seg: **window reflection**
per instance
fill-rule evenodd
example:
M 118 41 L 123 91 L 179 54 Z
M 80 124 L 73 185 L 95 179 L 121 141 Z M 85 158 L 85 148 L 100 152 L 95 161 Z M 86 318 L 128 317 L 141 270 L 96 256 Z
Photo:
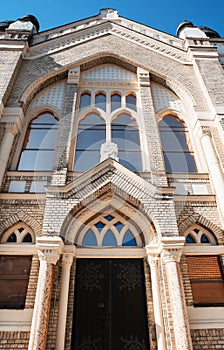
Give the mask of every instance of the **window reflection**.
M 84 93 L 81 95 L 80 102 L 80 109 L 83 108 L 89 107 L 91 103 L 91 95 L 88 93 Z
M 140 146 L 139 134 L 136 122 L 129 117 L 128 115 L 122 114 L 113 121 L 111 126 L 112 132 L 112 141 L 118 145 L 119 153 L 118 155 L 120 163 L 121 163 L 128 168 L 133 171 L 142 171 L 142 166 Z
M 121 96 L 118 94 L 115 94 L 111 95 L 111 112 L 112 112 L 117 109 L 121 107 Z
M 51 170 L 52 168 L 54 151 L 55 147 L 57 130 L 57 121 L 55 117 L 48 113 L 46 113 L 41 115 L 32 121 L 29 125 L 26 135 L 21 155 L 18 166 L 18 170 Z
M 126 97 L 126 107 L 131 109 L 135 111 L 136 111 L 136 96 L 133 94 L 128 94 Z
M 106 96 L 102 93 L 98 93 L 95 97 L 95 106 L 105 111 L 106 111 Z
M 101 144 L 105 142 L 105 135 L 106 131 L 104 122 L 97 114 L 92 114 L 87 116 L 87 117 L 80 121 L 79 126 L 77 140 L 75 159 L 75 168 L 74 166 L 75 171 L 85 171 L 96 165 L 96 164 L 100 162 L 100 148 Z
M 159 123 L 159 127 L 161 140 L 163 151 L 166 170 L 169 173 L 179 173 L 197 172 L 195 161 L 193 156 L 189 149 L 189 137 L 186 129 L 183 123 L 176 118 L 172 116 L 167 116 Z

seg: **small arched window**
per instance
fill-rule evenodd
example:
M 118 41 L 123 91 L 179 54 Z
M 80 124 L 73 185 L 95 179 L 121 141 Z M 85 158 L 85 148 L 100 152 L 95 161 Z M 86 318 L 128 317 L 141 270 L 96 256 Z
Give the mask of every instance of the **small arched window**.
M 131 119 L 129 115 L 123 114 L 115 119 L 112 123 L 111 127 L 112 135 L 112 142 L 118 145 L 118 152 L 119 162 L 128 168 L 133 171 L 142 171 L 142 163 L 140 145 L 139 133 L 137 125 L 135 121 Z
M 136 96 L 133 94 L 128 94 L 126 97 L 126 107 L 131 109 L 135 111 L 136 111 Z
M 98 115 L 94 114 L 89 114 L 83 119 L 79 122 L 79 124 L 77 140 L 75 158 L 75 163 L 74 170 L 82 172 L 87 170 L 94 166 L 100 162 L 100 148 L 101 144 L 105 142 L 105 135 L 106 131 L 105 127 L 105 123 Z
M 19 244 L 24 243 L 34 243 L 34 235 L 32 232 L 31 228 L 22 223 L 23 224 L 18 224 L 5 233 L 1 241 L 1 243 L 15 243 Z
M 33 119 L 29 126 L 25 138 L 18 166 L 18 170 L 40 170 L 46 171 L 52 169 L 54 152 L 55 148 L 56 141 L 57 127 L 57 120 L 52 114 L 48 113 L 44 113 Z
M 202 227 L 199 225 L 194 225 L 188 229 L 185 234 L 186 240 L 186 244 L 194 244 L 201 245 L 199 244 L 215 245 L 217 244 L 216 237 L 209 231 L 203 227 Z
M 106 111 L 106 95 L 102 93 L 98 93 L 97 95 L 96 93 L 95 100 L 95 106 L 105 111 Z
M 115 93 L 111 95 L 111 112 L 112 112 L 117 109 L 120 108 L 121 108 L 121 96 L 119 94 Z
M 197 172 L 197 170 L 193 154 L 192 153 L 189 148 L 189 137 L 186 129 L 184 124 L 179 120 L 175 117 L 169 115 L 164 118 L 159 124 L 160 136 L 162 145 L 165 164 L 167 173 L 180 173 Z
M 91 104 L 91 97 L 90 93 L 83 93 L 80 98 L 80 105 L 79 107 L 80 109 L 89 107 Z

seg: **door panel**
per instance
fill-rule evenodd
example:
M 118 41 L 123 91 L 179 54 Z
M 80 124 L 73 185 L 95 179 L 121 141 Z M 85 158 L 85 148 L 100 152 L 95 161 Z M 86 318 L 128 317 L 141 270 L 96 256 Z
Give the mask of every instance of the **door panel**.
M 72 345 L 71 350 L 149 350 L 149 343 L 147 319 L 145 293 L 143 264 L 142 260 L 136 259 L 78 259 L 76 267 L 75 301 L 74 306 L 73 332 Z

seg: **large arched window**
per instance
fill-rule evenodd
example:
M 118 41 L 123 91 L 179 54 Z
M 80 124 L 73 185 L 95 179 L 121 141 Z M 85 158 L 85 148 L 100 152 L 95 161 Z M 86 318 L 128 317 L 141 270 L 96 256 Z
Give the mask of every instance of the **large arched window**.
M 23 147 L 18 166 L 18 170 L 42 170 L 44 171 L 52 169 L 54 151 L 56 142 L 57 124 L 57 120 L 52 114 L 48 113 L 43 113 L 36 118 L 30 123 L 24 140 Z
M 76 145 L 75 162 L 74 170 L 82 172 L 87 170 L 94 166 L 100 162 L 100 148 L 101 144 L 105 142 L 105 135 L 106 131 L 104 122 L 98 115 L 94 114 L 90 114 L 80 121 L 78 131 L 77 141 Z
M 118 155 L 120 163 L 128 168 L 133 171 L 142 171 L 142 163 L 140 146 L 139 133 L 137 125 L 135 121 L 129 116 L 125 114 L 122 114 L 115 119 L 111 124 L 112 138 L 112 142 L 118 145 L 118 151 L 119 151 Z
M 184 124 L 180 120 L 173 116 L 170 115 L 163 118 L 159 125 L 160 134 L 162 145 L 166 170 L 169 173 L 180 173 L 197 172 L 197 170 L 193 155 L 189 148 L 189 136 Z

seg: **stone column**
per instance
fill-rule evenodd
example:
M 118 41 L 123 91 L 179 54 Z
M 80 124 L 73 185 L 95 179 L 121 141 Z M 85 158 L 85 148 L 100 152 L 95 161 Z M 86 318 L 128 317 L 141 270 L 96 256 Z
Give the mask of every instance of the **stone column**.
M 30 336 L 29 345 L 28 350 L 45 350 L 46 344 L 48 324 L 50 309 L 50 305 L 52 290 L 54 273 L 54 269 L 57 262 L 60 257 L 63 245 L 62 239 L 57 236 L 42 236 L 37 238 L 37 247 L 40 264 L 38 280 L 36 296 L 32 320 Z
M 146 169 L 143 170 L 151 171 L 153 184 L 160 186 L 167 186 L 167 182 L 162 150 L 161 145 L 160 136 L 154 109 L 153 101 L 151 92 L 149 72 L 142 69 L 138 69 L 138 77 L 139 83 L 142 112 L 144 120 L 146 136 L 147 146 L 150 159 L 150 166 L 146 164 Z
M 61 279 L 60 298 L 59 305 L 58 324 L 57 333 L 56 346 L 56 350 L 60 350 L 64 349 L 65 343 L 66 321 L 67 316 L 68 298 L 69 288 L 70 276 L 70 272 L 74 257 L 74 250 L 73 252 L 64 254 L 62 260 L 62 272 Z
M 179 237 L 174 242 L 170 236 L 170 239 L 167 239 L 165 244 L 163 239 L 161 257 L 165 265 L 168 284 L 169 293 L 173 323 L 175 343 L 175 350 L 193 350 L 190 334 L 187 312 L 184 295 L 183 288 L 181 280 L 181 276 L 179 276 L 178 267 L 184 243 L 184 237 Z
M 158 254 L 154 254 L 150 253 L 150 246 L 146 247 L 147 257 L 150 268 L 151 276 L 151 280 L 152 292 L 153 300 L 154 316 L 156 329 L 157 341 L 157 349 L 160 350 L 165 350 L 166 348 L 165 340 L 164 335 L 164 330 L 162 314 L 161 297 L 160 289 L 159 285 L 158 264 L 159 259 Z
M 202 127 L 202 134 L 201 141 L 208 168 L 216 196 L 218 208 L 221 215 L 222 221 L 222 225 L 224 228 L 224 180 L 223 173 L 220 167 L 219 161 L 216 154 L 213 143 L 211 133 L 211 131 L 209 127 Z
M 0 150 L 0 165 L 1 163 L 0 172 L 0 186 L 1 188 L 3 178 L 7 167 L 7 165 L 12 147 L 15 136 L 17 134 L 18 130 L 17 124 L 13 122 L 11 123 L 6 123 L 5 126 L 5 131 L 1 145 Z

